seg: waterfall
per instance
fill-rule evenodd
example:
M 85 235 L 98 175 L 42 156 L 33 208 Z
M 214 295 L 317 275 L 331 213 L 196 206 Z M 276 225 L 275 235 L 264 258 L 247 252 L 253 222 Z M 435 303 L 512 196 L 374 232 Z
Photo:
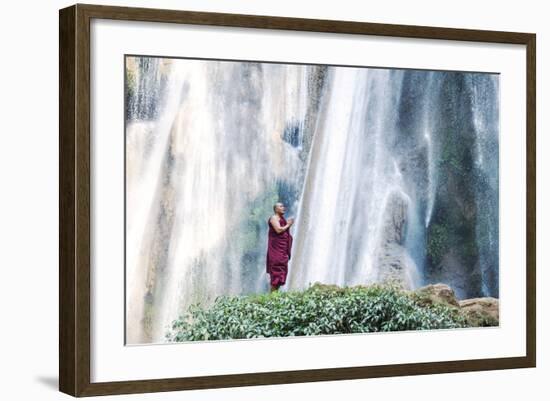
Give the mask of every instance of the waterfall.
M 477 245 L 479 253 L 480 270 L 483 296 L 498 295 L 498 260 L 495 260 L 494 255 L 498 255 L 498 223 L 499 219 L 498 200 L 498 168 L 499 164 L 498 145 L 499 120 L 498 113 L 498 105 L 499 97 L 497 76 L 493 76 L 489 79 L 475 75 L 471 75 L 471 84 L 473 89 L 471 106 L 475 131 L 475 158 L 476 178 L 479 194 L 476 198 L 477 208 L 485 212 L 479 217 L 476 225 Z
M 126 249 L 127 343 L 162 342 L 170 323 L 194 303 L 209 304 L 218 296 L 268 292 L 266 269 L 267 222 L 276 201 L 284 201 L 297 222 L 291 229 L 294 242 L 287 283 L 282 290 L 303 289 L 315 282 L 345 286 L 399 279 L 408 289 L 439 280 L 458 287 L 458 294 L 498 295 L 498 173 L 498 77 L 485 74 L 224 61 L 128 57 L 126 74 Z
M 206 304 L 219 295 L 266 291 L 265 264 L 266 222 L 278 197 L 278 187 L 299 188 L 303 178 L 301 154 L 304 150 L 304 128 L 307 124 L 308 102 L 316 101 L 308 83 L 318 68 L 250 63 L 211 62 L 198 60 L 171 60 L 163 65 L 168 82 L 160 98 L 158 117 L 142 120 L 142 114 L 130 118 L 126 129 L 127 153 L 127 208 L 128 342 L 160 341 L 172 320 L 192 303 L 200 302 Z M 284 138 L 287 127 L 297 127 L 293 138 Z M 148 98 L 136 96 L 138 110 Z M 137 68 L 136 74 L 150 72 Z
M 397 109 L 403 73 L 379 69 L 341 69 L 332 69 L 328 85 L 330 95 L 325 100 L 322 111 L 322 123 L 318 125 L 309 161 L 306 189 L 303 194 L 296 232 L 296 250 L 291 265 L 290 288 L 301 288 L 314 282 L 328 283 L 342 285 L 375 282 L 399 269 L 408 287 L 415 287 L 418 283 L 418 268 L 402 246 L 404 239 L 403 231 L 407 213 L 413 208 L 400 169 L 400 156 L 392 153 L 391 145 L 395 138 Z
M 158 101 L 159 59 L 148 59 L 145 77 L 138 76 L 138 89 L 137 93 L 141 93 L 139 101 L 130 104 L 129 108 L 132 118 L 126 128 L 126 197 L 127 207 L 126 227 L 127 243 L 133 246 L 126 246 L 126 261 L 128 286 L 127 299 L 129 332 L 133 334 L 128 341 L 138 341 L 142 338 L 141 331 L 137 329 L 144 314 L 144 303 L 137 300 L 145 296 L 148 290 L 148 279 L 152 249 L 150 245 L 154 240 L 154 232 L 146 228 L 154 224 L 161 204 L 159 189 L 163 176 L 163 163 L 168 147 L 172 118 L 179 104 L 180 87 L 184 77 L 176 73 L 170 75 L 167 95 L 162 106 L 164 112 L 158 121 L 154 122 L 142 119 L 148 115 L 152 115 L 153 106 Z M 154 78 L 156 85 L 150 84 Z M 136 69 L 139 75 L 140 70 Z

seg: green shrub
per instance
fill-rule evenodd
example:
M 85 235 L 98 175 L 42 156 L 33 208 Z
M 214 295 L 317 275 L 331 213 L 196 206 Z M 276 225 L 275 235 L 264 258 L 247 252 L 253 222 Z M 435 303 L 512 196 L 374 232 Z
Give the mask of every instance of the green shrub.
M 214 340 L 271 337 L 398 331 L 404 330 L 437 329 L 467 327 L 465 319 L 459 309 L 443 304 L 421 305 L 408 293 L 393 285 L 381 285 L 346 287 L 328 286 L 316 284 L 303 291 L 276 292 L 268 294 L 230 297 L 226 296 L 218 297 L 210 307 L 204 308 L 197 304 L 191 306 L 188 312 L 173 322 L 171 329 L 165 336 L 168 341 Z

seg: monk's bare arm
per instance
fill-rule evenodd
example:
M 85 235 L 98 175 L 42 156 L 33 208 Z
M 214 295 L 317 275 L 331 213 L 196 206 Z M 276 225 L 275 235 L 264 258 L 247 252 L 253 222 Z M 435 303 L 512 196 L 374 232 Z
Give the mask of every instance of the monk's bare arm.
M 285 231 L 290 228 L 290 227 L 293 223 L 293 222 L 292 218 L 286 225 L 282 226 L 280 224 L 276 216 L 272 216 L 270 219 L 270 221 L 275 231 L 279 234 Z

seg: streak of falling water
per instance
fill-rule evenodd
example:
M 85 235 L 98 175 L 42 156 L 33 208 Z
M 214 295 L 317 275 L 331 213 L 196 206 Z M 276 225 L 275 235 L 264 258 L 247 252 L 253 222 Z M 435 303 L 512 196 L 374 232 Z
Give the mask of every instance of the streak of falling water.
M 423 119 L 423 135 L 425 139 L 427 148 L 428 187 L 428 201 L 425 222 L 425 227 L 428 227 L 434 207 L 436 183 L 437 178 L 434 157 L 434 152 L 432 138 L 433 133 L 432 124 L 432 120 L 429 115 L 434 112 L 434 107 L 436 107 L 433 100 L 435 96 L 427 96 L 424 102 Z M 433 89 L 434 81 L 433 77 L 434 73 L 430 72 L 428 76 L 428 82 L 427 93 L 433 93 Z
M 179 106 L 180 98 L 180 88 L 185 76 L 181 73 L 176 71 L 170 75 L 166 100 L 163 106 L 164 112 L 156 123 L 138 119 L 129 123 L 126 130 L 127 139 L 126 146 L 126 174 L 127 179 L 126 192 L 127 210 L 126 222 L 127 248 L 126 246 L 127 286 L 128 290 L 126 294 L 127 298 L 128 312 L 127 323 L 129 327 L 129 343 L 142 339 L 141 332 L 138 328 L 144 313 L 144 303 L 139 301 L 146 293 L 149 245 L 151 240 L 151 233 L 147 226 L 151 223 L 151 218 L 159 207 L 159 194 L 156 189 L 162 179 L 162 163 L 168 148 L 170 130 L 172 123 L 172 117 Z M 153 102 L 144 96 L 143 103 L 149 105 Z M 158 64 L 158 59 L 153 59 L 153 63 Z M 143 113 L 134 112 L 142 117 Z M 159 71 L 156 65 L 154 71 Z

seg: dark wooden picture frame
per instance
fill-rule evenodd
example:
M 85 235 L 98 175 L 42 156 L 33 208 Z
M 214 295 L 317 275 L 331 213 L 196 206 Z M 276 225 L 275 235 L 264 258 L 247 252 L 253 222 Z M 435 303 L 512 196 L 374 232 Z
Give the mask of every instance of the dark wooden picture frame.
M 59 15 L 59 238 L 59 391 L 75 396 L 85 396 L 182 390 L 350 379 L 536 367 L 536 172 L 536 125 L 536 34 L 524 33 L 383 24 L 358 22 L 167 10 L 119 7 L 78 4 L 60 10 Z M 527 151 L 526 200 L 526 356 L 520 357 L 442 361 L 437 362 L 255 373 L 91 383 L 90 377 L 91 346 L 90 323 L 90 255 L 90 174 L 90 23 L 93 18 L 120 20 L 173 23 L 334 33 L 513 44 L 526 45 L 526 147 Z

